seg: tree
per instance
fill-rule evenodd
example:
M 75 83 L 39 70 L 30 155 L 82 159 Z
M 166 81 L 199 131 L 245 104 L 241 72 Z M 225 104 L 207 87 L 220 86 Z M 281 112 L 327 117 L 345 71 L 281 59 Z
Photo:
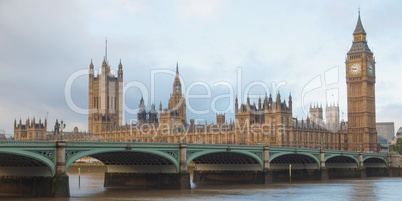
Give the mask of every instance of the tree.
M 395 151 L 399 153 L 402 153 L 402 138 L 398 138 L 397 141 L 398 142 L 394 145 L 390 145 L 389 147 L 391 151 Z

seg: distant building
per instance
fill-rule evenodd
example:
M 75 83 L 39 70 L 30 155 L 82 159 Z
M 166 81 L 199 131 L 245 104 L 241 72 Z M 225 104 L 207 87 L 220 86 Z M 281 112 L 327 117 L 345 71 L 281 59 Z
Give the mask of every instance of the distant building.
M 309 114 L 310 112 L 310 118 L 314 123 L 322 125 L 323 123 L 323 110 L 322 106 L 318 106 L 318 103 L 317 105 L 316 105 L 311 106 L 310 104 Z
M 394 126 L 394 122 L 378 122 L 376 123 L 377 133 L 377 138 L 381 138 L 386 140 L 387 142 L 394 138 L 395 133 Z M 380 143 L 383 145 L 382 140 Z
M 395 136 L 391 141 L 391 145 L 395 145 L 397 143 L 397 139 L 400 138 L 402 138 L 402 127 L 400 127 L 397 132 L 396 134 L 396 138 Z
M 17 140 L 46 140 L 46 135 L 47 119 L 45 119 L 43 123 L 41 119 L 39 119 L 39 123 L 35 121 L 35 118 L 31 119 L 28 118 L 25 124 L 22 124 L 21 118 L 18 124 L 16 120 L 14 122 L 14 138 Z
M 323 109 L 322 105 L 315 104 L 312 106 L 310 105 L 309 113 L 310 115 L 310 120 L 317 124 L 322 126 L 326 128 L 331 131 L 335 132 L 339 130 L 339 123 L 340 125 L 339 118 L 339 106 L 334 104 L 327 104 L 325 110 L 325 115 L 326 117 L 324 122 L 323 115 Z
M 389 144 L 389 140 L 385 139 L 381 136 L 377 136 L 377 139 L 378 143 L 379 143 L 383 146 L 388 146 Z
M 397 132 L 396 135 L 397 138 L 402 138 L 402 127 L 400 127 Z
M 330 105 L 326 107 L 326 123 L 330 131 L 335 131 L 339 130 L 339 105 L 337 104 L 330 104 Z

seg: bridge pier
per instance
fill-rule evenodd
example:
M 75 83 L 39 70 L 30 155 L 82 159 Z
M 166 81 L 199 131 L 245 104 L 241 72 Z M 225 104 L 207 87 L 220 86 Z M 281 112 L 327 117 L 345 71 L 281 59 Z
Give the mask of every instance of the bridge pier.
M 323 181 L 327 181 L 329 180 L 328 171 L 328 170 L 325 165 L 325 151 L 322 149 L 320 149 L 320 163 L 321 179 Z
M 396 168 L 396 165 L 392 164 L 392 161 L 391 154 L 388 154 L 387 156 L 388 168 L 387 166 L 388 176 L 391 177 L 400 176 L 402 175 L 401 171 L 402 173 L 400 166 L 398 167 L 400 168 Z
M 358 170 L 360 171 L 360 177 L 363 179 L 367 178 L 366 169 L 364 166 L 363 155 L 363 153 L 361 152 L 359 152 L 359 166 Z
M 52 192 L 48 190 L 52 188 L 52 177 L 47 177 L 41 176 L 37 177 L 33 176 L 0 176 L 0 194 L 25 196 L 38 197 L 53 197 Z
M 273 174 L 271 169 L 270 171 L 269 154 L 269 146 L 264 146 L 263 151 L 263 160 L 264 178 L 264 184 L 272 184 L 273 182 Z
M 70 197 L 69 188 L 69 182 L 68 175 L 66 175 L 65 158 L 65 154 L 66 142 L 56 142 L 56 152 L 53 157 L 55 161 L 55 176 L 52 176 L 51 170 L 50 172 L 44 171 L 44 168 L 32 166 L 28 168 L 21 166 L 12 166 L 4 168 L 4 169 L 8 174 L 0 177 L 0 193 L 8 194 L 13 195 L 17 195 L 37 197 Z M 24 158 L 19 160 L 25 160 Z
M 69 185 L 69 178 L 67 174 L 66 173 L 66 168 L 65 157 L 66 153 L 65 152 L 66 146 L 66 142 L 64 141 L 57 141 L 56 144 L 56 174 L 52 181 L 52 193 L 54 197 L 68 197 L 70 196 Z
M 108 169 L 115 172 L 105 172 L 104 188 L 121 188 L 144 189 L 163 189 L 180 190 L 184 190 L 191 189 L 190 182 L 190 174 L 187 170 L 187 164 L 186 160 L 187 146 L 186 144 L 180 144 L 178 155 L 179 162 L 178 173 L 176 167 L 175 167 L 173 171 L 166 165 L 166 167 L 160 166 L 160 172 L 157 172 L 150 167 L 147 169 L 133 169 L 121 167 L 117 167 L 109 166 Z
M 178 173 L 179 175 L 180 190 L 184 190 L 191 189 L 190 180 L 190 174 L 187 170 L 187 144 L 183 143 L 181 143 L 180 146 L 180 173 Z

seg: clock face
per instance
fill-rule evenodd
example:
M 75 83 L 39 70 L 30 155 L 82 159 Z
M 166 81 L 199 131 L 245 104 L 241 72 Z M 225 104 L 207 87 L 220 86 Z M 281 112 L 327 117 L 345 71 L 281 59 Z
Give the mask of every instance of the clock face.
M 372 63 L 369 63 L 368 68 L 369 75 L 372 76 L 374 72 L 374 68 Z
M 355 63 L 351 65 L 350 68 L 350 73 L 353 75 L 358 75 L 360 73 L 361 69 L 361 68 L 360 64 L 356 63 Z

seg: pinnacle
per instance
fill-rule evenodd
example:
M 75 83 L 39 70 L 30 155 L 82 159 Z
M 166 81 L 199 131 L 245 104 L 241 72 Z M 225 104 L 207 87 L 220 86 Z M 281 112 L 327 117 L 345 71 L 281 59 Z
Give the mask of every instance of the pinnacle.
M 359 11 L 358 20 L 354 33 L 355 34 L 362 34 L 366 35 L 366 33 L 363 27 L 360 16 L 360 12 Z

